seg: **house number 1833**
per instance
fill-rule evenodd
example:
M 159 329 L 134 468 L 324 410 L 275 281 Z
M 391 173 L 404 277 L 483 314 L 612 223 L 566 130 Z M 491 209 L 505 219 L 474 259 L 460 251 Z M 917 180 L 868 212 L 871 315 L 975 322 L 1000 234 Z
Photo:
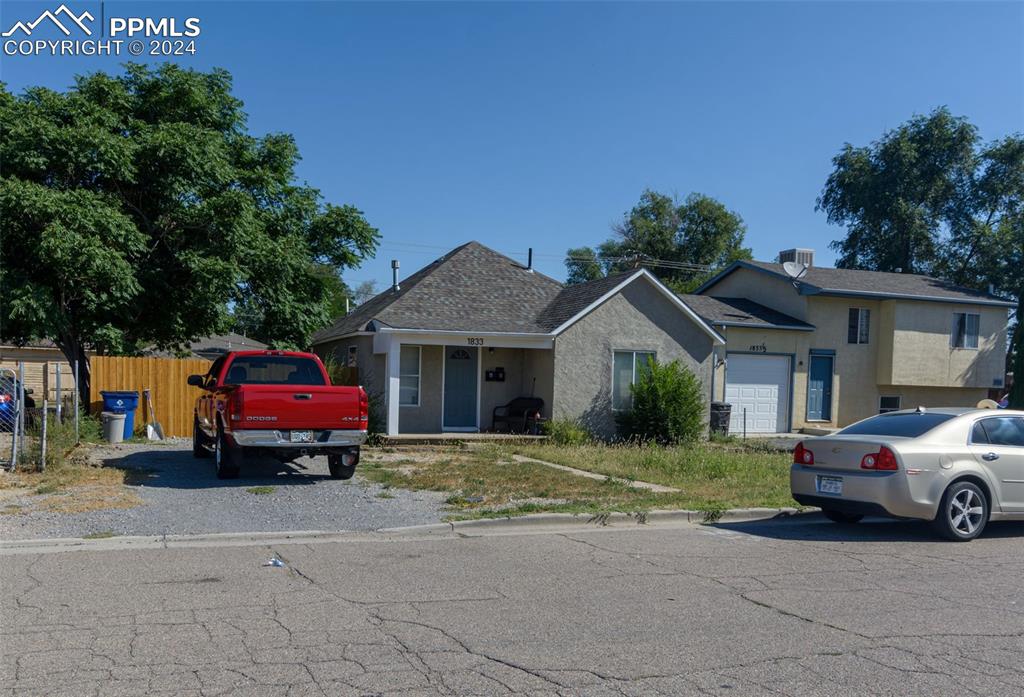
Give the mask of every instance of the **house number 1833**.
M 476 346 L 480 346 L 484 345 L 484 338 L 480 337 L 468 337 L 467 340 L 468 345 Z

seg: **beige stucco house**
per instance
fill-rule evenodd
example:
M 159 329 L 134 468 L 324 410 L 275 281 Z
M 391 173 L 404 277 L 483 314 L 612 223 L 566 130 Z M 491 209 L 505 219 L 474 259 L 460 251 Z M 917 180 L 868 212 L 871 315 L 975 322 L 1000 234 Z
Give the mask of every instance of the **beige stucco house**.
M 742 261 L 734 263 L 700 287 L 695 295 L 682 298 L 725 338 L 725 345 L 715 349 L 712 397 L 732 404 L 731 431 L 755 433 L 838 428 L 880 412 L 919 406 L 973 406 L 995 388 L 1004 387 L 1008 313 L 1014 304 L 993 295 L 955 286 L 927 276 L 815 267 L 810 250 L 789 250 L 782 258 L 798 253 L 812 263 L 798 280 L 791 277 L 781 264 Z
M 455 249 L 332 323 L 313 337 L 313 350 L 320 356 L 357 369 L 359 382 L 384 406 L 387 434 L 489 431 L 493 426 L 493 409 L 521 396 L 543 399 L 542 416 L 578 420 L 600 437 L 615 436 L 617 411 L 629 408 L 630 388 L 650 355 L 661 361 L 679 360 L 692 369 L 710 391 L 714 348 L 725 340 L 686 304 L 645 269 L 568 287 L 524 265 L 473 241 Z

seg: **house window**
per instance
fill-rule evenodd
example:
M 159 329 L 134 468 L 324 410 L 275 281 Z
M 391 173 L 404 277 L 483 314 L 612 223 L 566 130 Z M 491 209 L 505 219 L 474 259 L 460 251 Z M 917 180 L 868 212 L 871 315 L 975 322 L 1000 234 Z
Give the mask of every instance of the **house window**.
M 901 396 L 881 396 L 879 403 L 879 414 L 883 414 L 895 411 L 899 411 L 901 408 Z
M 853 344 L 869 344 L 869 337 L 870 310 L 865 308 L 850 308 L 848 316 L 848 343 Z
M 399 402 L 400 406 L 420 406 L 421 353 L 421 346 L 402 346 L 400 354 L 400 379 Z
M 637 381 L 639 376 L 649 369 L 649 361 L 654 360 L 657 355 L 653 352 L 629 351 L 615 351 L 613 362 L 612 391 L 612 406 L 615 411 L 628 411 L 632 405 L 632 387 Z
M 951 335 L 951 346 L 954 348 L 977 349 L 978 345 L 980 318 L 980 314 L 970 313 L 954 313 Z
M 349 345 L 347 352 L 347 360 L 346 365 L 350 368 L 356 368 L 358 364 L 358 347 L 355 345 Z

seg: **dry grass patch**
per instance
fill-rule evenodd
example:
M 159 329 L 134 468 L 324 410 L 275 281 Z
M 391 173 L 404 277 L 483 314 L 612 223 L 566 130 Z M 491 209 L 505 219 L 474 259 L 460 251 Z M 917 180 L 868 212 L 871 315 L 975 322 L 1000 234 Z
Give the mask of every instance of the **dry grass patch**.
M 8 501 L 3 510 L 5 514 L 27 513 L 36 510 L 61 513 L 79 513 L 98 510 L 131 508 L 139 505 L 143 502 L 134 492 L 124 486 L 126 471 L 90 464 L 87 451 L 88 446 L 83 446 L 43 472 L 20 470 L 0 475 L 1 500 Z
M 634 446 L 577 446 L 482 444 L 461 448 L 455 447 L 404 451 L 400 454 L 365 451 L 360 470 L 365 477 L 385 485 L 409 489 L 423 489 L 450 493 L 447 502 L 453 518 L 492 517 L 547 511 L 594 513 L 614 511 L 635 512 L 657 509 L 681 508 L 713 512 L 731 507 L 796 505 L 789 496 L 787 455 L 773 452 L 751 452 L 741 448 L 726 448 L 708 445 L 683 448 L 653 448 Z M 620 482 L 589 479 L 534 463 L 513 461 L 513 453 L 633 481 L 646 481 L 680 488 L 679 493 L 655 493 Z

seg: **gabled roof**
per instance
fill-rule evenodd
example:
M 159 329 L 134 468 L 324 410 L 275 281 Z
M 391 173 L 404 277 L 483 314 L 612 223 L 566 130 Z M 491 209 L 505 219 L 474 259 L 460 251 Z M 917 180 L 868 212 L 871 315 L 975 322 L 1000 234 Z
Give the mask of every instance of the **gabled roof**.
M 951 302 L 1013 307 L 1017 304 L 985 292 L 963 287 L 938 279 L 923 275 L 821 267 L 812 266 L 800 280 L 798 292 L 803 295 L 823 295 L 904 299 Z M 781 264 L 756 261 L 736 261 L 696 290 L 697 294 L 703 294 L 728 275 L 741 268 L 745 268 L 772 275 L 790 281 Z
M 563 291 L 560 283 L 474 241 L 456 248 L 400 282 L 398 292 L 388 289 L 336 321 L 329 327 L 314 334 L 312 342 L 317 343 L 365 330 L 369 322 L 374 321 L 388 327 L 424 330 L 526 333 L 547 333 L 537 322 L 541 312 Z
M 476 242 L 471 242 L 453 250 L 399 283 L 400 289 L 384 291 L 314 335 L 312 342 L 316 344 L 362 332 L 394 329 L 430 332 L 466 332 L 556 335 L 630 283 L 642 279 L 652 284 L 671 302 L 717 342 L 725 341 L 707 323 L 649 272 L 643 269 L 566 287 L 560 283 Z
M 716 297 L 704 295 L 681 295 L 682 300 L 712 326 L 730 326 L 754 328 L 783 329 L 809 331 L 815 329 L 813 325 L 745 298 Z

